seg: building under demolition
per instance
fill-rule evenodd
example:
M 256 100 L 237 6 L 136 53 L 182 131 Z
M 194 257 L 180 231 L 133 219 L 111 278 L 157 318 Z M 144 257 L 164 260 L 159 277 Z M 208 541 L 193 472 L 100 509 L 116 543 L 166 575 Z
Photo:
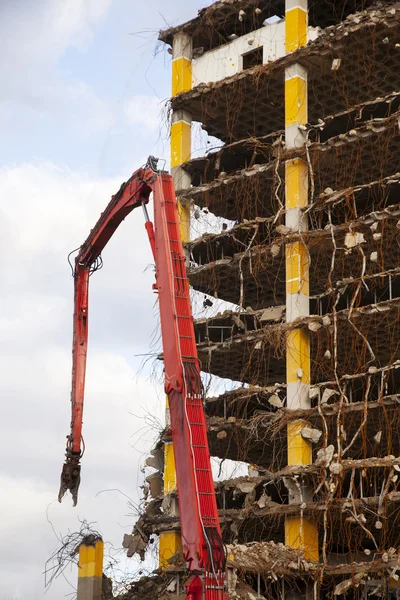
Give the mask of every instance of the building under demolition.
M 400 511 L 399 334 L 400 298 L 400 3 L 364 0 L 221 0 L 200 11 L 194 20 L 160 33 L 160 39 L 172 48 L 171 165 L 181 209 L 182 229 L 188 252 L 190 283 L 194 290 L 231 303 L 231 310 L 195 321 L 202 371 L 240 383 L 231 391 L 206 400 L 211 455 L 249 463 L 249 475 L 215 483 L 223 536 L 229 551 L 230 593 L 253 600 L 257 597 L 398 597 L 400 566 Z M 179 524 L 169 424 L 147 463 L 158 470 L 148 478 L 150 490 L 144 513 L 124 543 L 129 555 L 143 554 L 152 536 L 159 536 L 160 568 L 158 578 L 143 579 L 131 588 L 130 597 L 179 595 L 184 571 L 179 551 Z M 190 154 L 192 121 L 200 122 L 205 131 L 223 142 L 222 148 L 195 159 Z M 225 220 L 220 231 L 189 240 L 190 214 L 205 211 Z

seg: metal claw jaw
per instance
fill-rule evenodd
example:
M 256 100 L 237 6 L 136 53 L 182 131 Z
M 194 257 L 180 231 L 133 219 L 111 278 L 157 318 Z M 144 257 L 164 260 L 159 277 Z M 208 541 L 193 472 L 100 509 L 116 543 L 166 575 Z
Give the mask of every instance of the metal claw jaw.
M 58 500 L 60 504 L 66 492 L 69 490 L 72 496 L 73 502 L 73 506 L 75 507 L 77 503 L 79 486 L 80 484 L 80 477 L 81 467 L 79 463 L 67 460 L 63 466 L 61 477 L 59 493 Z

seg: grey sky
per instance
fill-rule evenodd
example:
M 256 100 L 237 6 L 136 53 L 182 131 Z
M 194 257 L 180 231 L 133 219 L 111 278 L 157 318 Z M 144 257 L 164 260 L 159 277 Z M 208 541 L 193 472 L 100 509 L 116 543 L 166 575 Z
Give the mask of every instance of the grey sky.
M 165 129 L 160 131 L 162 106 L 170 91 L 170 56 L 163 50 L 156 53 L 157 30 L 166 22 L 175 23 L 194 15 L 200 6 L 198 0 L 177 0 L 167 3 L 157 0 L 140 3 L 130 0 L 22 0 L 0 3 L 0 88 L 2 143 L 0 149 L 0 299 L 2 430 L 3 458 L 0 471 L 0 596 L 35 600 L 44 596 L 43 563 L 58 542 L 46 518 L 46 509 L 57 533 L 77 529 L 79 517 L 93 521 L 117 550 L 134 519 L 126 498 L 114 491 L 96 496 L 100 490 L 118 488 L 138 503 L 142 458 L 157 430 L 146 422 L 146 414 L 163 415 L 163 389 L 149 381 L 150 367 L 140 371 L 141 355 L 151 351 L 151 336 L 157 324 L 152 283 L 151 257 L 140 213 L 128 219 L 103 255 L 105 266 L 91 281 L 90 339 L 84 431 L 86 445 L 79 505 L 74 510 L 68 497 L 61 506 L 55 502 L 69 421 L 73 285 L 65 256 L 82 242 L 118 185 L 153 152 L 168 158 L 168 142 Z M 64 580 L 58 580 L 46 595 L 49 600 L 57 600 L 72 590 Z M 135 571 L 137 564 L 123 561 L 120 568 Z M 75 584 L 74 571 L 68 577 Z

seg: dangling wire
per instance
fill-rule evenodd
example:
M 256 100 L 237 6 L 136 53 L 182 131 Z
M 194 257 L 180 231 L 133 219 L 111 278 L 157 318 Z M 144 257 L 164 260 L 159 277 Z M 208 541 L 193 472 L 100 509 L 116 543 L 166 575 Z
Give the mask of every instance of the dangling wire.
M 97 271 L 101 270 L 103 266 L 103 261 L 101 255 L 99 255 L 91 265 L 89 271 L 89 277 Z
M 72 264 L 70 259 L 71 255 L 80 250 L 80 247 L 78 247 L 70 252 L 67 257 L 68 262 L 71 269 L 72 277 L 75 277 L 75 266 Z

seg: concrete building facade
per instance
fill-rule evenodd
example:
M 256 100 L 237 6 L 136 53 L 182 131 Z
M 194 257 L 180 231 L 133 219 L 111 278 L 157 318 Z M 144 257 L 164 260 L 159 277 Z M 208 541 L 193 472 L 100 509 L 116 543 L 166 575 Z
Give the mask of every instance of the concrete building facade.
M 210 448 L 213 456 L 249 463 L 249 475 L 216 483 L 221 524 L 235 576 L 231 594 L 253 600 L 254 596 L 289 598 L 375 597 L 398 598 L 400 563 L 399 501 L 400 441 L 399 417 L 400 351 L 399 327 L 400 305 L 400 3 L 369 0 L 227 0 L 214 3 L 189 22 L 162 32 L 159 38 L 172 48 L 171 164 L 181 208 L 183 234 L 187 250 L 192 290 L 231 303 L 229 311 L 195 321 L 202 371 L 238 382 L 234 390 L 206 400 Z M 152 535 L 161 536 L 159 595 L 168 595 L 168 581 L 185 570 L 179 560 L 179 525 L 168 431 L 153 452 L 152 465 L 159 464 L 165 493 L 154 492 L 126 545 L 129 553 L 142 552 Z M 218 233 L 207 233 L 189 240 L 190 211 L 205 211 L 231 222 Z M 193 121 L 222 142 L 222 147 L 201 157 L 191 158 L 190 141 Z M 138 583 L 131 597 L 142 595 Z

